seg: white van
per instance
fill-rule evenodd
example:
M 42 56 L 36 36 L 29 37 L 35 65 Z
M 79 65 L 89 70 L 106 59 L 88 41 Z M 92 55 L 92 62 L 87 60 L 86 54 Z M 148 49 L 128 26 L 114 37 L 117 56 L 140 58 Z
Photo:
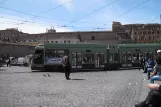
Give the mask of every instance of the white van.
M 21 66 L 25 64 L 25 58 L 23 57 L 19 57 L 17 63 L 17 65 Z

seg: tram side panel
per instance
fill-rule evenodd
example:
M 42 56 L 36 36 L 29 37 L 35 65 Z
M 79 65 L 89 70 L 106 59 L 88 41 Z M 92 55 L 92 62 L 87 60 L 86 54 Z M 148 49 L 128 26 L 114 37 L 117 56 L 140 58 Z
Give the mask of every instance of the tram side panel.
M 145 57 L 146 56 L 147 58 L 152 57 L 154 57 L 154 53 L 155 49 L 154 47 L 145 47 L 139 46 L 141 47 L 137 47 L 133 46 L 135 47 L 124 47 L 119 49 L 120 53 L 120 61 L 122 65 L 123 68 L 138 67 L 139 67 L 140 59 L 141 57 Z
M 70 56 L 71 66 L 73 70 L 78 70 L 83 69 L 81 70 L 94 69 L 104 69 L 105 67 L 106 60 L 104 59 L 108 59 L 105 57 L 107 57 L 106 52 L 106 48 L 104 47 L 98 47 L 100 48 L 96 47 L 82 47 L 78 48 L 74 48 L 76 49 L 73 48 L 72 47 Z

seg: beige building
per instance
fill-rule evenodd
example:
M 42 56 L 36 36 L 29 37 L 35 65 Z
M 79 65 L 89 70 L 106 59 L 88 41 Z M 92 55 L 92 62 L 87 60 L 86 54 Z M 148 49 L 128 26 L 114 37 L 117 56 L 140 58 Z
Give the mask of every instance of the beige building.
M 122 41 L 124 37 L 124 42 L 125 40 L 129 41 L 127 40 L 131 39 L 131 42 L 142 43 L 146 43 L 159 42 L 161 39 L 161 24 L 129 24 L 123 25 L 119 22 L 113 22 L 112 29 L 115 32 L 117 32 L 117 37 L 121 38 Z
M 24 36 L 20 36 L 20 40 L 22 41 L 29 42 L 27 43 L 31 42 L 48 43 L 103 43 L 107 44 L 110 43 L 114 40 L 114 43 L 119 43 L 118 37 L 117 39 L 116 37 L 116 33 L 115 33 L 111 31 L 93 31 L 89 32 L 85 31 L 87 32 L 57 32 L 53 33 L 55 32 L 49 33 L 51 32 L 46 33 L 36 34 L 31 34 Z M 112 41 L 110 42 L 101 42 L 103 41 L 107 41 L 105 40 Z
M 161 24 L 135 24 L 137 25 L 133 26 L 132 30 L 131 39 L 137 42 L 138 43 L 146 43 L 159 42 L 161 39 Z

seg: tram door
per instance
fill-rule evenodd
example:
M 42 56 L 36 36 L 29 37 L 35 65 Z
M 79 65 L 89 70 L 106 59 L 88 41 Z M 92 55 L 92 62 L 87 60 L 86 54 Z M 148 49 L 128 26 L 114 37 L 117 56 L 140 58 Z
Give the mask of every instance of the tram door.
M 103 68 L 105 63 L 103 62 L 105 62 L 104 59 L 104 53 L 98 53 L 94 54 L 96 55 L 95 59 L 96 57 L 95 62 L 95 67 L 98 68 Z
M 82 68 L 82 53 L 80 52 L 72 52 L 72 64 L 71 62 L 72 68 Z
M 132 53 L 130 52 L 123 52 L 122 55 L 122 67 L 132 67 Z

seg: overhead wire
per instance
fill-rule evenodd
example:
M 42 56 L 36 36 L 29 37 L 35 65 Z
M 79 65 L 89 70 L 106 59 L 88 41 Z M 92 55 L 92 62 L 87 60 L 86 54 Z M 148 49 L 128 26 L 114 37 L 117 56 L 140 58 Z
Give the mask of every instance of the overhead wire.
M 71 0 L 63 4 L 61 4 L 53 8 L 51 8 L 40 13 L 32 17 L 29 18 L 31 19 L 35 17 L 39 17 L 39 15 L 40 15 L 47 12 L 54 10 L 63 6 L 64 6 L 69 3 L 73 2 L 73 0 Z
M 133 7 L 122 14 L 121 14 L 118 16 L 116 17 L 119 18 L 125 15 L 135 9 L 141 6 L 147 2 L 151 0 L 146 0 L 141 3 Z M 110 22 L 109 20 L 106 24 L 102 24 L 105 26 L 106 25 L 109 25 L 107 24 L 114 21 L 112 20 Z
M 96 13 L 96 12 L 101 10 L 119 1 L 121 0 L 117 0 L 113 1 L 113 2 L 101 7 L 102 8 L 99 8 L 85 15 L 84 15 L 78 19 L 71 21 L 71 23 L 73 23 L 82 19 L 94 13 Z
M 150 0 L 145 0 L 145 1 L 140 4 L 139 4 L 136 6 L 132 8 L 120 15 L 117 17 L 120 17 L 130 12 L 134 9 L 144 4 Z M 21 13 L 26 15 L 35 16 L 35 15 L 30 14 L 22 12 L 16 10 L 5 8 L 5 9 L 18 12 L 19 13 Z M 75 28 L 73 27 L 78 28 L 85 28 L 85 27 L 69 26 L 65 25 L 55 25 L 58 27 L 71 27 Z M 97 27 L 86 27 L 86 28 L 99 29 L 105 29 L 107 28 Z M 104 5 L 103 7 L 99 8 L 99 10 L 98 8 L 96 12 L 100 10 L 101 10 L 101 8 L 103 8 L 102 9 L 106 7 Z M 31 22 L 26 20 L 25 20 L 24 22 Z M 89 15 L 94 13 L 94 11 L 89 14 Z M 5 7 L 0 7 L 0 8 L 4 8 Z M 32 22 L 30 23 L 34 23 L 36 22 Z M 19 24 L 23 24 L 25 23 L 21 23 Z M 111 22 L 110 20 L 108 23 Z M 118 1 L 118 0 L 115 1 L 115 2 Z M 37 16 L 40 17 L 42 16 Z M 106 25 L 108 24 L 103 24 Z M 108 5 L 109 7 L 109 4 Z M 112 4 L 111 3 L 111 5 L 112 5 Z M 107 6 L 107 5 L 106 4 L 106 6 Z M 85 15 L 84 16 L 85 18 Z M 114 3 L 114 2 L 113 2 L 113 3 Z
M 54 26 L 56 26 L 57 28 L 81 28 L 81 29 L 89 29 L 89 28 L 94 28 L 94 29 L 97 29 L 97 27 L 88 27 L 88 26 L 83 26 L 83 27 L 80 27 L 80 26 L 66 26 L 66 25 L 58 25 L 58 24 L 54 24 Z M 1 19 L 11 19 L 11 20 L 15 20 L 15 21 L 25 21 L 25 20 L 15 19 L 15 18 L 8 18 L 8 17 L 0 16 Z M 30 23 L 32 24 L 35 23 L 35 24 L 48 24 L 44 22 L 41 22 L 41 23 L 40 22 L 32 22 L 32 21 L 31 22 L 29 21 L 27 23 Z M 13 22 L 14 23 L 14 25 L 17 25 L 18 26 L 23 24 L 25 24 L 20 22 L 19 24 L 18 22 Z M 11 24 L 11 23 L 5 23 L 5 24 Z M 0 22 L 1 24 L 2 22 Z M 41 25 L 39 25 L 40 27 Z M 4 23 L 3 24 L 4 24 Z M 38 26 L 38 25 L 37 26 Z
M 7 1 L 8 0 L 4 0 L 0 1 L 0 3 L 3 3 Z
M 0 7 L 0 8 L 11 11 L 19 13 L 25 15 L 35 17 L 36 16 L 43 19 L 48 19 L 53 21 L 54 20 L 60 21 L 63 22 L 70 22 L 68 21 L 57 19 L 47 17 L 39 16 L 32 14 L 27 13 L 16 10 L 4 7 Z M 75 22 L 78 23 L 89 23 L 87 22 Z M 25 22 L 28 22 L 26 19 Z

